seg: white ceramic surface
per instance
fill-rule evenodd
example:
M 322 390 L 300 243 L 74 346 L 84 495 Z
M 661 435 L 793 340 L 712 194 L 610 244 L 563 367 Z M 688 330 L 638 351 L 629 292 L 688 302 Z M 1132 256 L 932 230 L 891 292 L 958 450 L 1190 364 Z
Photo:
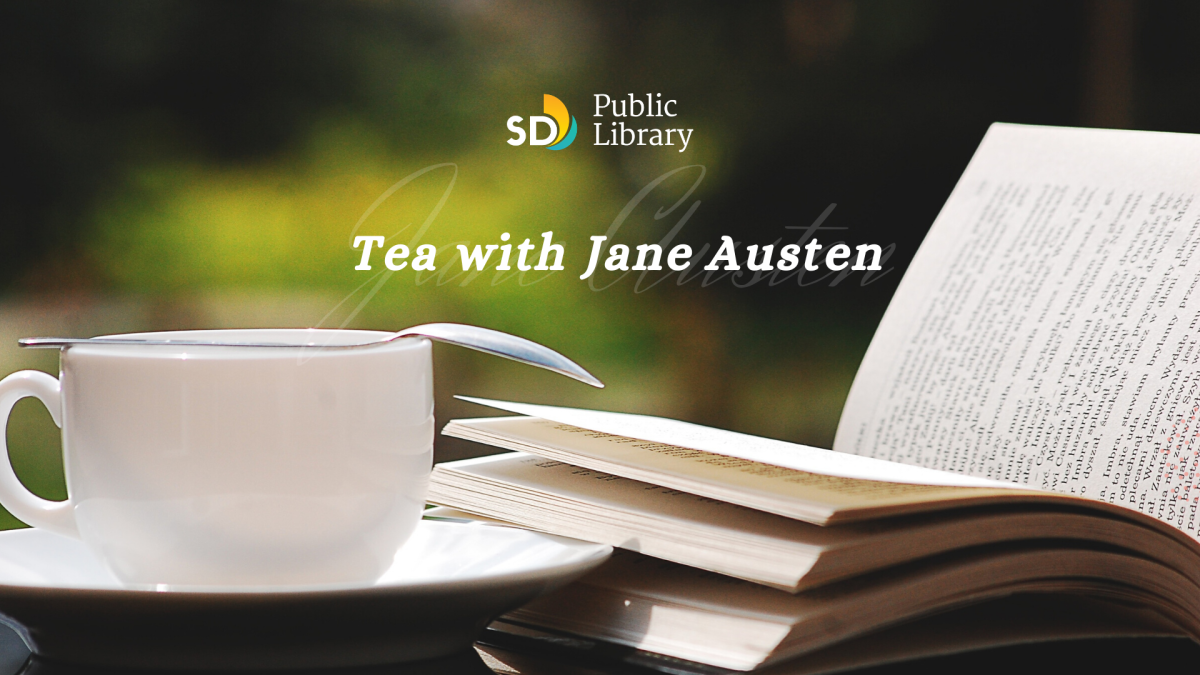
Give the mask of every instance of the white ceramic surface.
M 78 540 L 31 528 L 0 532 L 0 598 L 4 597 L 4 587 L 31 587 L 119 592 L 123 597 L 134 597 L 150 592 L 182 595 L 327 593 L 426 586 L 452 588 L 458 585 L 485 583 L 502 586 L 506 577 L 539 577 L 562 575 L 581 565 L 591 567 L 607 558 L 612 547 L 514 528 L 493 526 L 482 523 L 465 524 L 435 521 L 420 521 L 406 545 L 396 552 L 382 577 L 368 584 L 336 586 L 188 587 L 157 586 L 152 589 L 132 587 L 118 580 L 96 556 Z
M 420 518 L 431 464 L 434 431 L 431 352 L 428 340 L 404 339 L 370 350 L 324 351 L 300 346 L 365 342 L 388 334 L 363 331 L 239 330 L 131 334 L 127 338 L 294 342 L 298 349 L 174 346 L 74 346 L 62 351 L 60 382 L 40 371 L 21 371 L 0 381 L 0 417 L 22 396 L 38 396 L 61 426 L 68 501 L 47 502 L 25 491 L 11 470 L 6 452 L 0 453 L 0 503 L 33 526 L 81 538 L 122 583 L 142 585 L 270 585 L 371 582 L 384 573 Z
M 35 529 L 0 532 L 0 620 L 12 624 L 34 653 L 57 662 L 115 667 L 186 668 L 281 668 L 350 666 L 424 659 L 465 650 L 488 622 L 500 614 L 567 583 L 604 562 L 612 552 L 610 547 L 511 528 L 423 520 L 382 577 L 371 584 L 337 588 L 301 587 L 206 589 L 160 588 L 156 590 L 130 588 L 116 579 L 85 545 L 74 539 Z

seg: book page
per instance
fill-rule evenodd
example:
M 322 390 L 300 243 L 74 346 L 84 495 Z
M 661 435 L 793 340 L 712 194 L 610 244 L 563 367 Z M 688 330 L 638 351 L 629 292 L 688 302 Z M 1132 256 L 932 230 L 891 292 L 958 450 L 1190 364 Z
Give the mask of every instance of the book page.
M 502 617 L 507 621 L 573 633 L 588 638 L 620 641 L 624 636 L 632 646 L 696 661 L 697 657 L 686 652 L 708 647 L 737 646 L 732 631 L 707 643 L 693 638 L 710 617 L 732 617 L 792 623 L 793 631 L 776 647 L 767 662 L 793 657 L 847 638 L 941 610 L 1011 596 L 1014 592 L 1083 593 L 1138 602 L 1162 611 L 1169 621 L 1180 623 L 1190 636 L 1195 634 L 1195 620 L 1165 598 L 1194 599 L 1195 587 L 1175 572 L 1138 557 L 1117 552 L 1067 548 L 1044 550 L 973 551 L 919 565 L 899 568 L 792 595 L 738 581 L 710 577 L 660 561 L 640 562 L 629 553 L 618 551 L 610 562 L 565 588 L 538 599 Z M 651 607 L 671 608 L 685 614 L 687 620 L 660 624 L 646 620 Z
M 575 502 L 655 519 L 675 533 L 682 527 L 698 528 L 711 534 L 733 536 L 740 540 L 750 540 L 757 537 L 773 540 L 788 540 L 813 546 L 815 550 L 823 546 L 861 538 L 865 528 L 852 525 L 839 528 L 825 528 L 688 493 L 575 466 L 525 453 L 506 453 L 439 465 L 438 470 L 470 475 L 516 487 L 533 494 L 544 494 Z
M 1003 542 L 1074 541 L 1138 551 L 1200 583 L 1200 569 L 1195 565 L 1200 544 L 1175 528 L 1127 509 L 1041 492 L 1031 493 L 1040 499 L 1060 498 L 1070 510 L 1020 505 L 917 516 L 871 519 L 827 528 L 683 491 L 618 476 L 521 452 L 514 452 L 437 464 L 430 479 L 429 502 L 466 510 L 458 518 L 486 519 L 635 550 L 659 558 L 730 575 L 794 592 L 882 568 L 947 552 Z M 1104 517 L 1110 509 L 1129 519 Z M 526 423 L 553 424 L 542 420 L 516 418 Z M 455 517 L 444 509 L 425 514 Z M 1079 509 L 1081 503 L 1093 508 Z
M 644 449 L 652 448 L 655 444 L 698 451 L 695 456 L 717 466 L 721 461 L 707 456 L 712 454 L 827 476 L 886 482 L 969 487 L 1021 487 L 1016 485 L 902 464 L 838 453 L 823 449 L 693 424 L 671 419 L 640 415 L 500 401 L 462 396 L 456 398 L 495 408 L 617 437 L 647 441 Z
M 1194 199 L 1200 187 L 1200 135 L 993 125 L 913 260 L 866 354 L 845 407 L 834 446 L 835 450 L 1094 498 L 1156 516 L 1195 536 L 1200 492 L 1194 492 L 1200 459 L 1197 448 L 1200 383 L 1200 213 Z
M 1147 637 L 1188 639 L 1181 630 L 1150 609 L 1071 594 L 1041 595 L 1030 594 L 1006 597 L 906 622 L 843 641 L 795 660 L 757 671 L 758 675 L 816 675 L 854 670 L 918 659 L 1007 646 L 1060 640 Z M 498 672 L 508 675 L 553 672 L 557 675 L 596 675 L 597 669 L 567 669 L 560 657 L 548 667 L 538 654 L 561 655 L 564 648 L 576 650 L 579 663 L 621 665 L 628 657 L 619 647 L 609 651 L 604 645 L 584 639 L 565 640 L 558 634 L 500 621 L 491 624 L 485 638 L 475 648 L 494 659 L 488 663 Z M 676 666 L 667 658 L 642 653 L 638 656 L 650 662 Z
M 569 464 L 819 524 L 883 515 L 901 507 L 924 506 L 922 510 L 950 503 L 991 499 L 1038 498 L 1046 493 L 1001 488 L 911 484 L 850 478 L 789 468 L 690 448 L 611 434 L 540 418 L 524 417 L 504 417 L 452 421 L 442 433 L 509 449 L 528 452 Z

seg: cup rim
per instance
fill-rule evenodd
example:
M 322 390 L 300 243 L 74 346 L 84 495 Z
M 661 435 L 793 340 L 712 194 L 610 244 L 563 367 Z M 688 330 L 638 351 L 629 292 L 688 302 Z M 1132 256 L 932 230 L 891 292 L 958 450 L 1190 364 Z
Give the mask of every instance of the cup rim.
M 219 329 L 195 329 L 168 331 L 151 331 L 102 335 L 97 337 L 116 339 L 177 339 L 240 342 L 295 342 L 295 348 L 258 348 L 250 346 L 190 345 L 139 345 L 133 346 L 97 344 L 73 345 L 63 350 L 63 355 L 95 356 L 133 358 L 189 358 L 241 360 L 247 359 L 295 358 L 299 355 L 302 359 L 371 354 L 419 349 L 429 341 L 418 337 L 398 339 L 370 350 L 325 350 L 320 347 L 327 345 L 349 345 L 376 341 L 393 334 L 389 331 L 354 329 L 294 328 L 223 328 Z

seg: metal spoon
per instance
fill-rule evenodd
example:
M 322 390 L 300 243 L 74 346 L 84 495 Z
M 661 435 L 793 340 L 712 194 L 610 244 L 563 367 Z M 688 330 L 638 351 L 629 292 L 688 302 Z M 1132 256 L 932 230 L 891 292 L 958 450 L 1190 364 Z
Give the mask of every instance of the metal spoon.
M 404 337 L 421 337 L 436 341 L 452 344 L 499 356 L 552 371 L 602 389 L 603 383 L 580 366 L 559 353 L 532 341 L 498 331 L 473 326 L 450 323 L 434 323 L 411 327 L 376 341 L 347 345 L 305 345 L 263 342 L 223 342 L 192 340 L 118 338 L 69 338 L 47 337 L 22 338 L 17 341 L 24 348 L 65 348 L 77 345 L 113 345 L 282 348 L 316 348 L 330 350 L 359 349 L 382 345 Z

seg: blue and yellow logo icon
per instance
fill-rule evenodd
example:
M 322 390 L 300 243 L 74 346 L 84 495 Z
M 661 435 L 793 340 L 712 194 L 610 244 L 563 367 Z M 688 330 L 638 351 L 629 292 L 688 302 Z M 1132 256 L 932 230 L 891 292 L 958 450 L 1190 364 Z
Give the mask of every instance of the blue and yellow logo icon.
M 550 150 L 561 150 L 571 145 L 575 139 L 577 132 L 577 124 L 575 118 L 571 116 L 562 101 L 554 96 L 545 93 L 543 107 L 545 116 L 530 116 L 528 134 L 525 129 L 518 125 L 525 120 L 520 116 L 513 116 L 508 119 L 507 127 L 516 136 L 507 140 L 508 144 L 515 146 L 524 144 L 528 140 L 530 146 L 544 146 Z M 543 136 L 539 135 L 540 128 L 543 124 L 549 132 Z

